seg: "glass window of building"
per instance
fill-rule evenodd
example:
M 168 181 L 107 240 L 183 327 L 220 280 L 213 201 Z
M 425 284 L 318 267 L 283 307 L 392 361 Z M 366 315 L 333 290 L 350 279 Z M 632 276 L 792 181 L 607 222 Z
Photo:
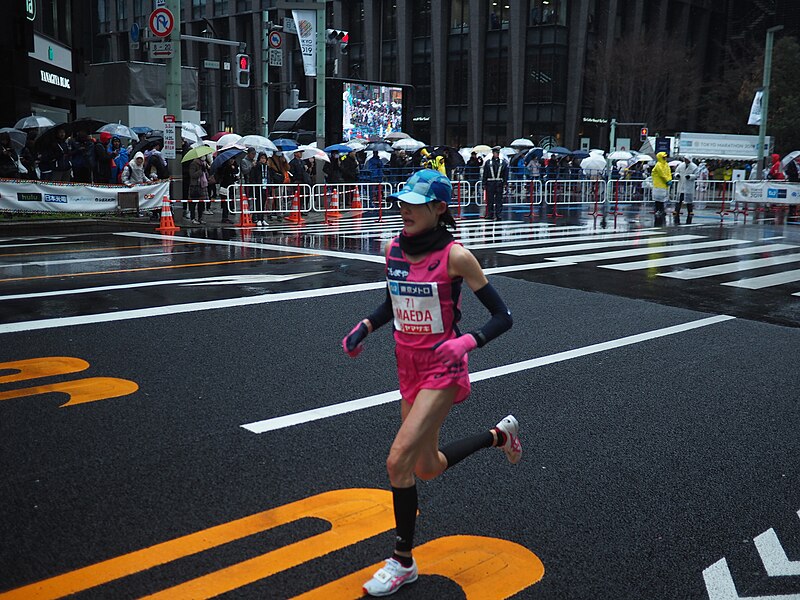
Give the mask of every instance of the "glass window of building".
M 228 0 L 213 0 L 213 16 L 226 16 L 228 13 Z
M 111 30 L 110 17 L 110 0 L 97 0 L 98 33 L 107 33 Z
M 468 32 L 469 30 L 470 17 L 469 8 L 469 0 L 453 0 L 451 3 L 451 30 L 454 32 Z
M 429 37 L 431 34 L 431 0 L 414 0 L 413 5 L 413 17 L 412 34 L 414 38 L 423 37 Z
M 561 25 L 566 27 L 567 23 L 567 5 L 566 0 L 530 0 L 530 10 L 528 13 L 528 25 Z
M 41 19 L 37 19 L 36 23 L 41 22 L 40 28 L 34 25 L 36 30 L 67 45 L 71 45 L 71 0 L 65 0 L 57 2 L 41 3 Z
M 206 9 L 206 0 L 192 0 L 192 16 L 191 14 L 193 20 L 201 19 L 204 17 Z
M 489 7 L 489 30 L 508 29 L 510 11 L 510 0 L 492 0 Z
M 252 5 L 251 0 L 237 0 L 236 8 L 237 6 L 237 12 L 248 12 L 252 10 Z
M 123 30 L 127 29 L 127 0 L 117 0 L 116 6 L 117 12 L 117 30 Z

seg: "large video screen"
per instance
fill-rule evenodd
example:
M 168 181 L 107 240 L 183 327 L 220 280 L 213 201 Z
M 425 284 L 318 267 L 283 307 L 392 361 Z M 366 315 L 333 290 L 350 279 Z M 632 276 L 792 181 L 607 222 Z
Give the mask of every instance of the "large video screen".
M 344 140 L 359 139 L 365 140 L 373 136 L 382 138 L 390 133 L 402 131 L 403 91 L 400 87 L 344 82 L 342 93 L 342 132 Z

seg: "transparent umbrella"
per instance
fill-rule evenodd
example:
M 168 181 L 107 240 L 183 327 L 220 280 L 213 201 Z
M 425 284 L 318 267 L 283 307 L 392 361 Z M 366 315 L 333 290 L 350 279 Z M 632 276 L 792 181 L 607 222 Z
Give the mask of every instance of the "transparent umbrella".
M 410 139 L 411 137 L 410 135 L 404 132 L 398 131 L 390 133 L 385 136 L 385 140 L 389 142 L 393 142 L 402 139 Z
M 200 125 L 192 122 L 182 122 L 180 126 L 181 126 L 183 136 L 188 131 L 192 132 L 198 139 L 202 137 L 207 135 L 207 131 Z
M 509 144 L 512 148 L 519 149 L 533 148 L 535 144 L 531 140 L 524 138 L 518 138 L 513 141 Z
M 397 140 L 393 145 L 393 150 L 404 150 L 413 152 L 425 146 L 426 144 L 420 141 L 416 140 L 412 138 Z
M 128 140 L 139 140 L 139 135 L 127 126 L 119 123 L 109 123 L 97 129 L 97 133 L 110 133 L 113 137 L 124 138 Z
M 25 147 L 27 139 L 27 133 L 14 128 L 9 128 L 5 127 L 0 129 L 0 134 L 6 134 L 9 136 L 12 147 L 17 153 L 21 152 L 24 147 Z
M 620 160 L 629 160 L 633 157 L 632 153 L 624 150 L 617 150 L 609 155 L 608 158 L 613 161 Z
M 242 137 L 240 135 L 233 133 L 228 133 L 218 138 L 217 142 L 218 148 L 223 148 L 234 145 L 234 144 L 238 144 Z
M 21 119 L 15 123 L 14 128 L 19 129 L 31 129 L 52 127 L 56 123 L 48 118 L 43 116 L 31 115 Z
M 246 147 L 251 147 L 257 150 L 262 150 L 274 152 L 278 152 L 278 147 L 273 142 L 273 141 L 264 136 L 253 134 L 255 135 L 248 135 L 241 138 L 237 143 Z

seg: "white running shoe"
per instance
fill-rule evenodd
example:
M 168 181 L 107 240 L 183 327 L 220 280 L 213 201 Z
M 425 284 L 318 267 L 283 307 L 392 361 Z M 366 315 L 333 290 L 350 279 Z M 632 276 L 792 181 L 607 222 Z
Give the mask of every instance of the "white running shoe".
M 385 566 L 376 571 L 372 578 L 363 585 L 363 591 L 370 595 L 379 597 L 393 594 L 405 584 L 415 582 L 418 578 L 418 572 L 416 563 L 414 560 L 411 567 L 405 569 L 395 558 L 390 558 L 386 560 Z
M 496 429 L 501 430 L 505 434 L 506 440 L 502 448 L 508 459 L 512 464 L 516 464 L 520 461 L 522 454 L 522 447 L 518 435 L 519 427 L 517 419 L 513 415 L 509 415 L 496 424 Z

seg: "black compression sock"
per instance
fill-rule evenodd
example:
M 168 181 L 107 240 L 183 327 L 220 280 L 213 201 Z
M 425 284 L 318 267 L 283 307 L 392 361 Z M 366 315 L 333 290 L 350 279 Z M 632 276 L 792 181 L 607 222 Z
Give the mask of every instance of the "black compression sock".
M 413 563 L 413 557 L 409 556 L 400 555 L 395 552 L 392 557 L 396 560 L 405 568 L 410 568 Z
M 506 434 L 501 430 L 497 428 L 493 428 L 492 430 L 496 433 L 497 437 L 497 441 L 495 445 L 497 447 L 501 447 L 505 444 L 506 440 Z
M 491 431 L 486 431 L 451 443 L 440 449 L 447 461 L 447 468 L 451 468 L 462 460 L 478 450 L 492 446 L 494 441 Z
M 398 488 L 392 487 L 393 502 L 396 525 L 396 544 L 395 551 L 408 552 L 412 551 L 416 516 L 418 505 L 418 498 L 416 485 L 406 488 Z

